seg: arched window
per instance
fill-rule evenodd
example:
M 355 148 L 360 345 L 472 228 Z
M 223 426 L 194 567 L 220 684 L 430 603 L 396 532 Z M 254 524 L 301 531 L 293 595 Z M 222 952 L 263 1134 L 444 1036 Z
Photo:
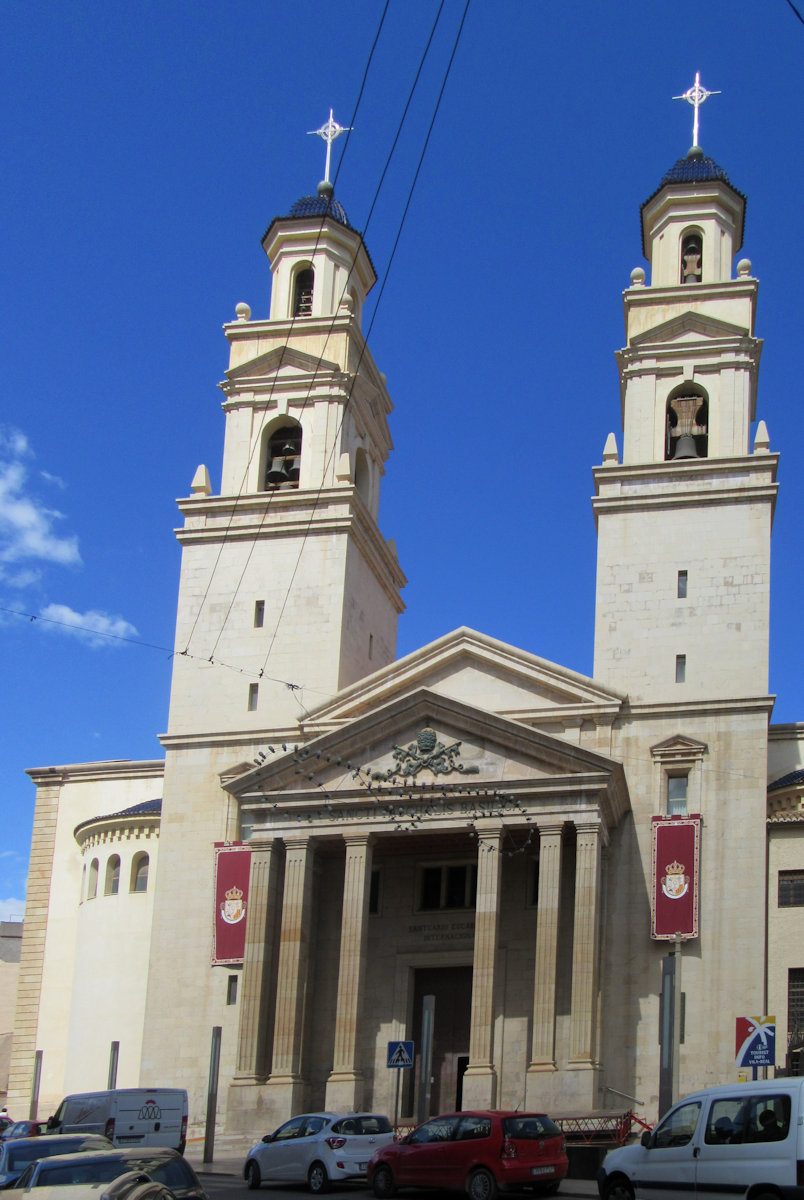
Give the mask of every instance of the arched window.
M 684 235 L 682 241 L 680 282 L 684 284 L 702 282 L 702 238 L 699 232 L 689 232 Z
M 370 499 L 370 473 L 368 457 L 366 452 L 363 448 L 359 448 L 356 453 L 355 460 L 355 485 L 363 500 L 368 504 Z
M 295 278 L 293 308 L 293 317 L 312 316 L 314 283 L 314 271 L 311 266 L 298 271 Z
M 665 460 L 681 460 L 708 457 L 708 400 L 705 390 L 698 385 L 686 383 L 681 385 L 673 391 L 668 399 L 666 409 L 666 437 Z
M 115 895 L 119 893 L 120 871 L 120 857 L 116 854 L 109 857 L 106 867 L 105 884 L 104 891 L 105 895 Z
M 299 424 L 287 424 L 274 431 L 269 438 L 266 459 L 267 466 L 264 486 L 265 490 L 290 489 L 298 488 L 302 439 L 302 430 Z
M 87 892 L 87 899 L 95 898 L 97 894 L 98 866 L 98 859 L 92 859 L 89 870 Z
M 149 856 L 145 853 L 140 853 L 134 857 L 132 864 L 130 884 L 130 892 L 147 892 L 149 865 Z

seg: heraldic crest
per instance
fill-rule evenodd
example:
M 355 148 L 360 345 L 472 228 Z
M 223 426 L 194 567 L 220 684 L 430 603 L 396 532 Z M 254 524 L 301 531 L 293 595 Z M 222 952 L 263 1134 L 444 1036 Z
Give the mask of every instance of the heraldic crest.
M 460 753 L 461 741 L 446 745 L 438 739 L 435 730 L 426 726 L 418 734 L 416 740 L 405 747 L 394 745 L 393 756 L 397 765 L 383 772 L 373 772 L 372 779 L 378 781 L 387 781 L 397 777 L 415 777 L 421 770 L 428 769 L 435 775 L 447 775 L 455 772 L 467 774 L 478 774 L 480 769 L 476 766 L 468 766 L 457 761 Z
M 236 924 L 244 918 L 246 913 L 246 906 L 243 900 L 243 892 L 236 884 L 225 892 L 225 900 L 219 904 L 222 920 L 228 924 Z
M 668 899 L 674 900 L 682 898 L 688 891 L 691 876 L 685 873 L 685 866 L 677 860 L 666 865 L 665 874 L 661 879 L 661 890 Z

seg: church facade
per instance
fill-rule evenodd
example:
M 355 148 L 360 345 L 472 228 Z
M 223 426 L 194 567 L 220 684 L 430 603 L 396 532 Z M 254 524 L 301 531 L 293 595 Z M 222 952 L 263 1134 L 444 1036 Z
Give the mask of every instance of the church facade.
M 181 508 L 182 564 L 165 762 L 108 762 L 33 769 L 37 801 L 8 1104 L 26 1106 L 36 1074 L 42 1113 L 68 1092 L 105 1087 L 112 1052 L 117 1086 L 169 1084 L 188 1088 L 192 1126 L 203 1127 L 211 1048 L 219 1048 L 218 1127 L 259 1136 L 291 1114 L 314 1108 L 394 1110 L 397 1073 L 387 1067 L 388 1043 L 413 1041 L 414 1069 L 403 1073 L 400 1116 L 483 1106 L 587 1112 L 635 1107 L 654 1118 L 664 1096 L 735 1077 L 735 1018 L 776 1012 L 782 1044 L 788 1033 L 790 982 L 799 971 L 791 931 L 801 864 L 802 729 L 769 726 L 773 703 L 768 684 L 770 545 L 778 460 L 756 411 L 761 342 L 755 335 L 757 284 L 748 259 L 731 266 L 741 247 L 746 202 L 722 169 L 696 149 L 674 165 L 642 208 L 643 251 L 651 270 L 636 269 L 624 294 L 625 344 L 618 354 L 623 439 L 610 435 L 594 475 L 598 555 L 593 676 L 587 677 L 465 627 L 397 660 L 396 629 L 405 577 L 377 522 L 381 481 L 390 450 L 388 389 L 361 333 L 362 306 L 376 276 L 365 245 L 327 186 L 272 223 L 262 241 L 273 277 L 269 317 L 255 320 L 245 304 L 226 328 L 231 357 L 223 388 L 226 422 L 220 492 L 202 465 Z M 434 997 L 431 1085 L 421 1072 L 424 997 Z M 325 701 L 302 709 L 290 680 Z

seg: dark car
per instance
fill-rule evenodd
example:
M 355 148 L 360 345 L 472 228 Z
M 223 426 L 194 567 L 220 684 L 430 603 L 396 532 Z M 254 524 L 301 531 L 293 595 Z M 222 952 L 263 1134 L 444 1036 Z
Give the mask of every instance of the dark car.
M 0 1143 L 0 1188 L 14 1187 L 17 1180 L 30 1164 L 39 1159 L 58 1154 L 109 1150 L 113 1148 L 109 1140 L 99 1135 L 83 1134 L 81 1135 L 43 1136 L 35 1138 L 16 1139 Z
M 175 1150 L 162 1147 L 147 1148 L 113 1149 L 103 1152 L 62 1154 L 40 1161 L 33 1162 L 20 1177 L 16 1186 L 22 1189 L 105 1183 L 132 1172 L 137 1172 L 166 1187 L 179 1200 L 209 1200 L 191 1165 Z M 58 1140 L 69 1140 L 66 1136 Z
M 45 1123 L 31 1120 L 25 1120 L 12 1123 L 0 1133 L 0 1140 L 10 1140 L 16 1138 L 36 1137 L 42 1135 L 45 1130 Z
M 545 1114 L 504 1111 L 470 1111 L 443 1115 L 431 1119 L 415 1129 L 401 1141 L 378 1150 L 369 1163 L 367 1177 L 377 1198 L 385 1200 L 395 1195 L 397 1188 L 407 1186 L 464 1190 L 472 1200 L 493 1200 L 498 1190 L 520 1190 L 527 1187 L 543 1197 L 555 1194 L 569 1167 L 563 1133 Z

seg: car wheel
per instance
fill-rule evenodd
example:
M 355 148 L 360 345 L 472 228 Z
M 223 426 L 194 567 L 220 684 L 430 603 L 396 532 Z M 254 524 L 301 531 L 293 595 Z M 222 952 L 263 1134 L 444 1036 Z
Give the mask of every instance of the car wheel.
M 615 1176 L 604 1184 L 602 1191 L 603 1200 L 634 1200 L 634 1191 L 632 1186 L 628 1180 L 623 1176 Z
M 259 1188 L 261 1183 L 261 1177 L 259 1168 L 257 1162 L 252 1159 L 247 1163 L 245 1171 L 247 1185 L 250 1190 L 255 1190 Z
M 328 1175 L 324 1164 L 319 1161 L 315 1161 L 309 1169 L 307 1179 L 309 1191 L 314 1194 L 321 1194 L 329 1190 L 330 1183 Z
M 471 1200 L 495 1200 L 497 1189 L 496 1181 L 492 1173 L 484 1167 L 479 1167 L 469 1176 L 466 1187 L 467 1194 Z
M 389 1200 L 396 1195 L 396 1188 L 391 1170 L 385 1165 L 380 1165 L 375 1170 L 373 1176 L 372 1184 L 374 1195 L 379 1200 Z

